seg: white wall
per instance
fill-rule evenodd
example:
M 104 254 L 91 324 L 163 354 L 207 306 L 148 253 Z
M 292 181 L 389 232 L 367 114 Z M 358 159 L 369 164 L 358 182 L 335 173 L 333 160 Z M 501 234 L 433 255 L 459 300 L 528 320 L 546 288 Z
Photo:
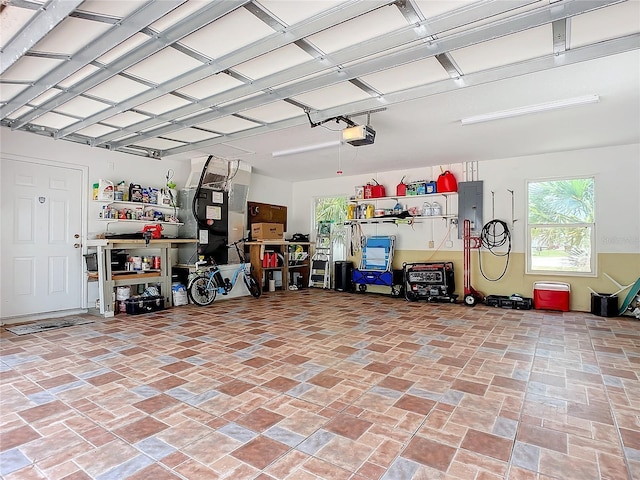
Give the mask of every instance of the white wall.
M 480 162 L 478 166 L 478 180 L 483 180 L 484 194 L 484 224 L 494 217 L 511 223 L 511 196 L 507 190 L 513 190 L 515 203 L 514 214 L 515 222 L 512 229 L 513 247 L 514 252 L 525 252 L 525 218 L 526 180 L 572 176 L 593 175 L 596 180 L 596 228 L 598 253 L 639 253 L 640 246 L 640 145 L 631 145 L 564 152 Z M 395 186 L 405 174 L 408 181 L 438 178 L 440 167 L 422 169 L 373 173 L 367 176 L 352 176 L 297 183 L 293 185 L 292 215 L 290 215 L 291 228 L 303 232 L 310 231 L 313 200 L 318 196 L 353 195 L 355 186 L 362 185 L 372 178 L 385 185 L 388 195 L 395 195 Z M 433 237 L 436 248 L 443 241 L 442 250 L 447 250 L 446 241 L 450 236 L 453 241 L 452 250 L 462 250 L 462 241 L 457 239 L 457 227 L 452 228 L 443 220 L 433 220 L 412 226 L 372 225 L 363 225 L 363 233 L 367 235 L 397 235 L 396 249 L 401 250 L 426 250 L 433 231 Z M 459 181 L 463 180 L 463 164 L 442 165 L 451 170 Z M 495 191 L 495 215 L 492 215 L 492 202 L 491 191 Z M 457 212 L 457 198 L 452 197 L 450 207 Z M 420 205 L 424 199 L 414 199 L 413 204 Z M 408 198 L 404 203 L 412 203 Z M 389 199 L 386 203 L 392 207 Z
M 45 160 L 88 167 L 87 199 L 90 200 L 92 194 L 91 185 L 101 179 L 111 180 L 115 183 L 124 180 L 128 183 L 133 183 L 160 188 L 165 185 L 167 172 L 171 169 L 175 172 L 173 179 L 180 189 L 184 184 L 190 168 L 188 161 L 158 160 L 95 148 L 66 141 L 56 141 L 50 138 L 19 131 L 11 131 L 3 126 L 0 130 L 1 151 L 3 156 L 7 158 L 38 161 Z M 102 205 L 89 201 L 88 216 L 88 235 L 91 239 L 96 233 L 105 231 L 105 222 L 99 222 L 98 218 Z

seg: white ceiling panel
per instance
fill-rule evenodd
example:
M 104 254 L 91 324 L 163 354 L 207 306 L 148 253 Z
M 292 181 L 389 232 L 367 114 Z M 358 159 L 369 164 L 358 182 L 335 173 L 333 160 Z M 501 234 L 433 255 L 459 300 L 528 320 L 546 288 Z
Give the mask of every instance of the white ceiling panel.
M 201 141 L 220 136 L 220 135 L 213 133 L 201 130 L 194 128 L 189 128 L 173 132 L 165 136 L 166 138 L 178 141 L 189 143 Z
M 120 102 L 148 90 L 148 87 L 140 83 L 121 76 L 115 76 L 87 91 L 88 94 L 113 102 Z
M 56 112 L 81 117 L 87 117 L 105 109 L 110 105 L 80 96 L 78 96 L 55 109 Z
M 313 57 L 300 48 L 293 44 L 290 44 L 244 63 L 234 66 L 233 70 L 238 72 L 245 76 L 255 80 L 314 59 Z
M 456 9 L 470 4 L 474 2 L 474 0 L 414 0 L 420 11 L 421 11 L 425 18 L 431 18 L 452 11 Z
M 234 50 L 250 44 L 271 34 L 275 31 L 244 8 L 236 10 L 188 36 L 183 39 L 181 43 L 211 58 L 218 58 Z
M 180 107 L 191 104 L 190 102 L 174 95 L 168 94 L 140 105 L 136 107 L 136 109 L 156 115 L 160 115 Z
M 440 64 L 433 56 L 426 59 L 397 67 L 388 69 L 374 74 L 361 77 L 362 80 L 377 90 L 383 93 L 387 93 L 410 88 L 450 78 L 448 74 Z
M 4 7 L 0 13 L 0 23 L 2 27 L 0 30 L 0 48 L 3 48 L 24 26 L 38 11 L 25 8 L 21 8 L 10 5 L 4 5 L 2 6 Z
M 244 119 L 232 116 L 225 117 L 197 125 L 197 126 L 205 129 L 223 133 L 224 134 L 228 134 L 240 131 L 259 126 L 259 124 L 245 120 Z
M 69 17 L 61 22 L 59 26 L 48 34 L 32 48 L 33 51 L 40 52 L 48 52 L 71 55 L 77 52 L 87 44 L 96 39 L 108 30 L 114 26 L 105 23 Z
M 100 137 L 101 136 L 116 131 L 117 129 L 109 126 L 98 124 L 93 124 L 93 125 L 77 131 L 78 134 L 94 138 Z
M 126 127 L 134 124 L 148 119 L 150 117 L 134 112 L 127 111 L 109 118 L 103 121 L 103 123 L 117 127 Z
M 187 120 L 207 112 L 208 112 L 212 111 L 209 109 L 205 109 L 194 112 L 193 112 L 189 114 L 179 117 L 176 118 L 176 121 L 180 123 L 180 122 L 187 121 Z
M 147 132 L 156 129 L 154 128 L 159 128 L 167 126 L 172 124 L 169 122 L 164 122 L 157 125 L 143 129 L 140 130 L 141 133 Z
M 348 82 L 344 82 L 339 84 L 334 85 L 309 92 L 293 97 L 296 100 L 317 110 L 326 109 L 340 105 L 366 99 L 371 98 L 365 91 Z
M 56 88 L 51 88 L 29 102 L 30 104 L 38 106 L 46 102 L 57 95 L 58 94 L 62 91 Z
M 343 3 L 348 3 L 344 0 L 307 0 L 303 1 L 297 0 L 260 0 L 259 3 L 263 6 L 275 16 L 287 25 L 292 25 Z
M 5 80 L 30 81 L 34 82 L 63 62 L 62 60 L 24 56 L 23 56 L 9 68 L 6 72 L 2 74 L 2 79 Z
M 83 79 L 96 72 L 99 68 L 92 65 L 87 65 L 82 68 L 62 81 L 57 84 L 63 88 L 69 88 Z
M 150 25 L 151 28 L 156 31 L 161 32 L 172 26 L 183 19 L 210 3 L 210 0 L 190 0 L 183 4 L 171 12 Z
M 127 73 L 158 84 L 163 83 L 179 75 L 203 65 L 202 63 L 195 59 L 172 48 L 166 48 L 138 63 L 127 70 Z
M 283 101 L 279 101 L 258 107 L 243 111 L 242 114 L 247 117 L 266 123 L 274 122 L 291 118 L 304 114 L 303 110 L 289 103 Z
M 128 0 L 124 1 L 102 0 L 85 0 L 78 9 L 79 11 L 122 18 L 132 13 L 145 4 L 148 0 Z
M 353 47 L 357 48 L 358 44 L 392 31 L 399 28 L 406 27 L 408 24 L 401 12 L 393 4 L 376 10 L 308 37 L 309 41 L 326 53 L 330 53 L 344 48 Z
M 70 125 L 78 121 L 73 118 L 63 115 L 58 114 L 53 112 L 49 112 L 32 121 L 31 124 L 39 125 L 55 129 L 60 129 Z
M 551 24 L 541 26 L 492 40 L 453 51 L 451 55 L 461 69 L 463 74 L 467 74 L 488 69 L 545 55 L 549 55 L 553 53 L 552 37 L 553 37 Z
M 26 84 L 0 84 L 0 102 L 6 102 L 22 91 L 29 86 Z
M 27 114 L 33 110 L 34 109 L 28 106 L 25 106 L 11 113 L 10 118 L 15 119 L 19 118 L 23 115 Z
M 603 8 L 595 11 L 572 17 L 571 24 L 570 47 L 575 48 L 584 45 L 599 42 L 608 39 L 640 32 L 640 1 L 633 0 Z
M 184 143 L 174 141 L 161 138 L 154 138 L 130 144 L 134 145 L 160 150 L 168 149 L 178 147 L 184 145 Z
M 142 33 L 137 33 L 103 55 L 96 60 L 102 63 L 108 64 L 130 52 L 150 39 L 150 37 Z
M 243 82 L 223 73 L 218 73 L 218 74 L 211 76 L 177 90 L 178 92 L 192 97 L 198 99 L 202 99 L 222 92 L 238 86 L 243 85 Z

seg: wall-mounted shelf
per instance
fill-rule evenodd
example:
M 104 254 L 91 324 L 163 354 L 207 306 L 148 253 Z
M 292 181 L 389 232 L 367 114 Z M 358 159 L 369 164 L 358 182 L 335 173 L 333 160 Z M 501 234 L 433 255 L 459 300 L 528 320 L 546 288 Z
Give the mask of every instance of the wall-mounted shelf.
M 371 203 L 375 201 L 388 200 L 401 201 L 405 200 L 418 199 L 441 196 L 443 197 L 456 196 L 458 192 L 440 192 L 442 193 L 437 193 L 418 195 L 394 196 L 389 196 L 372 198 L 350 199 L 350 203 L 362 204 L 363 203 Z
M 131 207 L 137 207 L 141 206 L 144 208 L 158 208 L 171 209 L 178 208 L 171 205 L 158 204 L 139 202 L 126 201 L 112 200 L 93 200 L 94 203 L 99 203 L 104 205 L 115 204 Z
M 108 219 L 101 218 L 97 220 L 99 221 L 113 223 L 121 222 L 126 223 L 137 223 L 148 224 L 152 223 L 156 224 L 180 226 L 184 223 L 178 222 L 171 222 L 161 221 L 150 219 L 118 219 L 114 218 L 112 219 Z
M 456 215 L 451 214 L 449 215 L 427 216 L 411 216 L 402 218 L 400 217 L 376 217 L 365 219 L 353 219 L 345 221 L 345 225 L 355 224 L 353 223 L 372 224 L 388 223 L 399 224 L 411 224 L 428 220 L 457 218 Z

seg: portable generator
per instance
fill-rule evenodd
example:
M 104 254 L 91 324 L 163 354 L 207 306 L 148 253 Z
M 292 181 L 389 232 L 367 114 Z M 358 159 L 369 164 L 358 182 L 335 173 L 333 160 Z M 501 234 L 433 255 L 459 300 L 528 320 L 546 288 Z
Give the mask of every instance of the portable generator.
M 455 287 L 454 267 L 452 262 L 434 262 L 430 263 L 407 263 L 403 264 L 404 280 L 404 290 L 406 299 L 410 301 L 423 300 L 431 302 L 438 302 L 455 303 L 458 295 L 454 293 Z

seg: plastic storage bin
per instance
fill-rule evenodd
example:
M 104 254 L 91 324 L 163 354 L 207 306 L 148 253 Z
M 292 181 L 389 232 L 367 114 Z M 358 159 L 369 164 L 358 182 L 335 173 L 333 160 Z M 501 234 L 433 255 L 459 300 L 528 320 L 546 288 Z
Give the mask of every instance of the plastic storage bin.
M 607 317 L 613 317 L 618 316 L 618 296 L 614 295 L 599 293 L 591 293 L 591 313 L 598 316 Z
M 570 284 L 559 282 L 534 282 L 534 301 L 535 309 L 570 311 Z

